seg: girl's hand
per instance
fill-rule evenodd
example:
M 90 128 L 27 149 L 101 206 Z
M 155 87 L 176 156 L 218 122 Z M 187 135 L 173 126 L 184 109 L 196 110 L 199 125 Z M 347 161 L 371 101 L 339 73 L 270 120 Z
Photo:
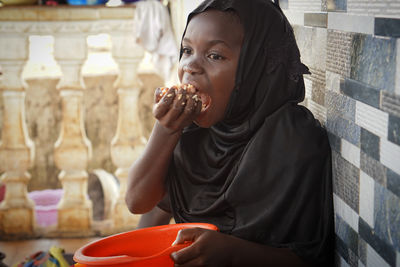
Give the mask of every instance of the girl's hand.
M 168 89 L 164 89 L 165 93 L 162 88 L 157 88 L 155 92 L 155 96 L 153 110 L 154 117 L 159 121 L 161 125 L 168 129 L 168 133 L 173 134 L 181 130 L 185 127 L 191 124 L 194 119 L 199 115 L 202 107 L 202 103 L 193 86 L 184 85 L 179 87 L 174 86 Z
M 174 244 L 181 244 L 187 241 L 193 241 L 193 243 L 189 246 L 171 254 L 171 258 L 175 261 L 175 266 L 185 267 L 194 266 L 215 266 L 217 267 L 230 266 L 232 257 L 231 254 L 232 252 L 230 236 L 216 231 L 200 228 L 190 228 L 179 231 Z

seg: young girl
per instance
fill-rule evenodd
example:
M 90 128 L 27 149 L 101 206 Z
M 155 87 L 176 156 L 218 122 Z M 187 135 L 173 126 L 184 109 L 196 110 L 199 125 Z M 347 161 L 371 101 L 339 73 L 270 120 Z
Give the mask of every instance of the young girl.
M 156 90 L 153 113 L 157 120 L 143 155 L 134 163 L 131 169 L 126 199 L 129 209 L 134 213 L 147 213 L 156 206 L 171 211 L 176 222 L 205 222 L 215 224 L 221 230 L 217 232 L 197 228 L 182 230 L 178 235 L 175 242 L 193 241 L 193 244 L 171 255 L 177 266 L 328 266 L 333 264 L 333 220 L 330 149 L 326 133 L 305 107 L 297 105 L 304 99 L 304 84 L 302 75 L 309 71 L 302 63 L 292 29 L 279 7 L 268 0 L 206 0 L 190 14 L 181 45 L 179 77 L 185 88 L 171 88 L 164 94 Z

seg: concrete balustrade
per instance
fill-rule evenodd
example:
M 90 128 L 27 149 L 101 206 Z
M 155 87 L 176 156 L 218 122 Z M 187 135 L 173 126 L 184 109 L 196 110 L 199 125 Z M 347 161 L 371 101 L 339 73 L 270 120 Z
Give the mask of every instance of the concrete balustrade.
M 34 202 L 27 197 L 27 184 L 30 178 L 30 174 L 27 171 L 34 159 L 34 145 L 29 137 L 25 120 L 25 94 L 26 84 L 22 78 L 22 71 L 28 57 L 27 47 L 28 43 L 27 35 L 23 32 L 19 34 L 13 31 L 20 28 L 6 27 L 1 27 L 2 32 L 0 40 L 0 55 L 3 77 L 0 82 L 0 89 L 4 102 L 2 138 L 0 145 L 0 170 L 4 173 L 0 176 L 7 188 L 4 201 L 0 205 L 0 234 L 33 236 L 35 223 L 34 214 Z
M 114 85 L 118 93 L 118 101 L 119 105 L 117 130 L 111 144 L 111 154 L 113 163 L 118 167 L 115 173 L 119 180 L 120 184 L 120 193 L 114 208 L 114 218 L 113 216 L 114 227 L 120 230 L 128 230 L 137 220 L 137 216 L 132 215 L 127 208 L 125 202 L 125 197 L 127 186 L 128 171 L 131 164 L 139 155 L 144 148 L 144 144 L 138 111 L 139 97 L 140 90 L 142 86 L 137 74 L 137 68 L 144 55 L 144 51 L 140 46 L 136 45 L 133 35 L 129 35 L 120 30 L 111 34 L 113 43 L 112 54 L 119 67 L 119 75 Z
M 55 35 L 55 42 L 54 47 L 55 59 L 61 67 L 62 75 L 57 87 L 60 92 L 62 103 L 62 118 L 61 131 L 58 139 L 55 145 L 54 156 L 57 167 L 62 170 L 58 176 L 62 184 L 64 192 L 63 196 L 58 206 L 58 230 L 69 234 L 77 232 L 87 232 L 90 230 L 92 218 L 92 202 L 86 197 L 88 175 L 86 169 L 91 156 L 92 149 L 91 144 L 86 135 L 84 124 L 84 117 L 82 105 L 84 85 L 81 73 L 82 66 L 87 57 L 86 31 L 79 25 L 71 25 L 65 24 Z
M 112 8 L 102 7 L 61 7 L 57 8 L 47 7 L 4 7 L 0 9 L 0 63 L 3 75 L 0 84 L 3 102 L 2 125 L 2 132 L 0 148 L 0 166 L 2 180 L 6 185 L 6 197 L 0 205 L 0 235 L 7 238 L 33 236 L 38 234 L 34 213 L 34 203 L 27 197 L 27 185 L 30 178 L 28 171 L 34 160 L 35 147 L 28 134 L 25 116 L 25 94 L 26 85 L 20 76 L 28 58 L 28 38 L 32 35 L 50 35 L 54 37 L 54 57 L 61 70 L 61 76 L 57 86 L 61 100 L 62 115 L 59 136 L 54 145 L 54 162 L 60 171 L 58 177 L 61 183 L 64 193 L 58 207 L 58 225 L 49 235 L 54 236 L 82 236 L 95 234 L 92 219 L 92 204 L 87 195 L 88 166 L 92 155 L 92 145 L 86 134 L 85 126 L 84 101 L 85 87 L 81 72 L 82 66 L 87 58 L 87 36 L 102 33 L 110 34 L 112 38 L 112 55 L 118 66 L 119 71 L 114 93 L 118 95 L 118 122 L 115 135 L 110 145 L 112 161 L 116 168 L 115 175 L 120 183 L 119 196 L 115 204 L 110 208 L 111 220 L 111 232 L 134 228 L 139 217 L 129 213 L 124 200 L 126 189 L 128 168 L 143 149 L 144 143 L 138 111 L 138 103 L 142 85 L 137 74 L 137 68 L 144 55 L 143 49 L 135 43 L 133 32 L 134 6 Z

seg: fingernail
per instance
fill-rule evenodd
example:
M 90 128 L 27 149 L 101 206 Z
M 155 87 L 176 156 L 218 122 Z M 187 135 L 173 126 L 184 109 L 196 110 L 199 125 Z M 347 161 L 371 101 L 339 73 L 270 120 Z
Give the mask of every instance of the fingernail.
M 175 246 L 177 244 L 177 240 L 175 240 L 171 245 L 171 246 Z

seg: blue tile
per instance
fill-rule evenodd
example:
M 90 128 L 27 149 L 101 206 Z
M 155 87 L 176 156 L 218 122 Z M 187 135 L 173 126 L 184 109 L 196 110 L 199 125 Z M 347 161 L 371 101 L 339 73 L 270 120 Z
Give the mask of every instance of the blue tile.
M 380 160 L 380 138 L 363 128 L 361 128 L 360 139 L 360 144 L 361 150 L 371 157 L 378 161 Z
M 372 106 L 376 108 L 379 108 L 380 102 L 380 91 L 368 85 L 354 80 L 348 79 L 344 79 L 344 80 L 341 84 L 340 88 L 342 93 L 354 99 L 355 99 Z
M 327 112 L 331 117 L 334 116 L 339 116 L 345 119 L 350 121 L 355 122 L 355 111 L 356 101 L 353 99 L 349 97 L 342 94 L 339 94 L 332 91 L 327 91 L 325 95 L 325 104 L 327 108 Z
M 400 117 L 400 95 L 398 95 L 382 91 L 381 104 L 381 109 L 395 116 Z M 399 60 L 400 60 L 400 59 L 396 59 Z
M 392 246 L 395 250 L 400 251 L 400 198 L 393 194 L 381 185 L 375 184 L 374 209 L 375 225 L 374 229 L 375 233 L 379 238 Z
M 341 155 L 334 151 L 332 151 L 332 160 L 333 190 L 337 195 L 355 211 L 358 212 L 359 210 L 359 179 L 360 173 L 359 169 L 349 162 L 341 157 Z
M 376 160 L 371 157 L 361 150 L 360 157 L 360 169 L 371 177 L 378 183 L 385 187 L 386 184 L 386 173 L 387 169 L 383 164 Z
M 396 56 L 396 39 L 379 37 L 361 34 L 356 34 L 352 41 L 352 45 L 350 69 L 350 78 L 372 86 L 381 90 L 385 90 L 389 92 L 394 92 L 395 84 Z
M 392 266 L 395 266 L 396 262 L 396 253 L 393 247 L 388 244 L 377 236 L 374 230 L 370 228 L 368 224 L 360 217 L 359 220 L 359 236 L 367 242 L 384 260 Z
M 387 36 L 391 37 L 398 38 L 400 37 L 400 19 L 388 18 L 375 18 L 375 24 L 374 31 L 375 35 Z
M 348 262 L 349 258 L 349 251 L 345 243 L 339 238 L 341 237 L 336 236 L 335 239 L 335 248 L 339 255 L 347 262 Z M 334 265 L 337 266 L 339 265 Z
M 400 198 L 400 175 L 389 169 L 387 169 L 387 188 L 392 192 L 395 194 Z
M 398 145 L 400 145 L 400 118 L 396 116 L 389 114 L 388 136 L 388 140 Z
M 358 248 L 358 255 L 361 262 L 365 265 L 366 265 L 367 251 L 367 244 L 359 235 L 358 243 L 359 247 Z
M 341 151 L 341 139 L 337 136 L 334 134 L 328 131 L 327 133 L 328 133 L 329 142 L 332 150 L 334 150 L 338 152 L 339 154 Z
M 346 11 L 347 9 L 347 0 L 328 0 L 327 3 L 327 10 L 330 11 Z
M 358 254 L 358 234 L 343 220 L 340 216 L 336 215 L 335 224 L 335 231 L 336 235 L 340 238 L 353 253 Z
M 348 141 L 356 146 L 359 146 L 360 138 L 360 126 L 357 125 L 353 122 L 345 119 L 339 116 L 335 116 L 335 114 L 328 113 L 327 116 L 327 120 L 326 127 L 329 131 L 342 138 Z
M 359 259 L 358 255 L 351 250 L 349 248 L 349 255 L 348 264 L 351 266 L 358 266 L 358 259 Z
M 279 3 L 280 7 L 283 9 L 288 9 L 288 0 L 280 0 Z

